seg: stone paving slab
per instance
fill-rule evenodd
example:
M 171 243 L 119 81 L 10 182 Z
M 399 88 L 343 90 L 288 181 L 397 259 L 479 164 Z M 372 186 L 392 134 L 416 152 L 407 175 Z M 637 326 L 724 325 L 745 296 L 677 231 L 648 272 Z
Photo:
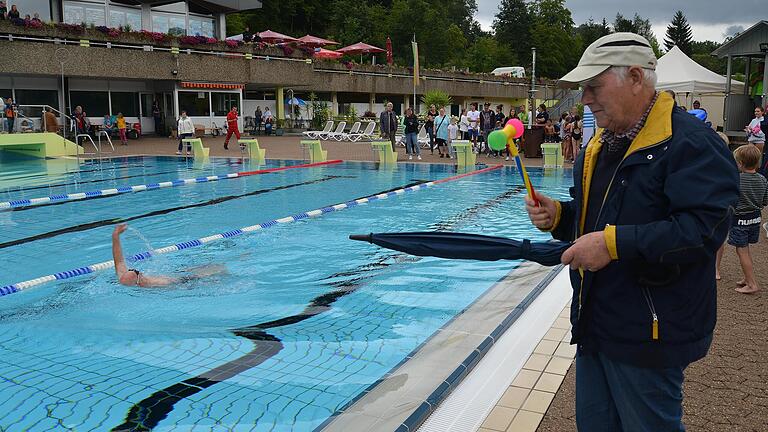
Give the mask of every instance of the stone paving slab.
M 707 357 L 693 364 L 687 369 L 684 387 L 684 422 L 689 431 L 720 432 L 768 432 L 768 241 L 765 230 L 761 230 L 759 243 L 751 249 L 757 279 L 763 291 L 754 295 L 746 295 L 735 292 L 736 282 L 741 279 L 741 268 L 734 248 L 727 245 L 722 268 L 722 279 L 718 284 L 718 319 L 712 347 Z M 575 372 L 572 366 L 539 427 L 537 432 L 575 432 Z M 768 211 L 763 211 L 763 221 L 768 217 Z

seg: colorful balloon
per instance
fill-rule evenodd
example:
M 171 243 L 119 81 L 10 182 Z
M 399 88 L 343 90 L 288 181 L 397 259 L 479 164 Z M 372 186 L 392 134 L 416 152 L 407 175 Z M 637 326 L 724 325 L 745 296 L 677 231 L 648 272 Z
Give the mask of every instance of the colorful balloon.
M 506 134 L 505 134 L 504 130 L 495 130 L 489 134 L 488 139 L 488 144 L 491 149 L 498 151 L 504 150 L 506 148 L 508 139 Z
M 517 118 L 513 118 L 513 119 L 508 120 L 506 124 L 514 127 L 515 132 L 512 138 L 516 139 L 521 137 L 523 134 L 524 130 L 524 126 L 522 122 L 518 119 Z

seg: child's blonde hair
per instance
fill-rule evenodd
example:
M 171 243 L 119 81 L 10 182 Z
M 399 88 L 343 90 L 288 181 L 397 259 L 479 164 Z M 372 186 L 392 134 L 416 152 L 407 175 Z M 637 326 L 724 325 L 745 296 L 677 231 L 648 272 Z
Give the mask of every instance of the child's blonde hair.
M 453 116 L 452 115 L 450 122 L 452 124 L 456 124 L 457 122 L 457 117 Z
M 738 147 L 734 152 L 734 156 L 736 161 L 743 170 L 754 170 L 759 167 L 761 156 L 760 150 L 754 144 L 747 144 Z

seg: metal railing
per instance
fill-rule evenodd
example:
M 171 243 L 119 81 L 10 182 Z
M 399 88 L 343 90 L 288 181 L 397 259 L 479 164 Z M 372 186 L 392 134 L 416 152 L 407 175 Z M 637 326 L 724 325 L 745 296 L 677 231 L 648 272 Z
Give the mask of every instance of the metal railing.
M 108 132 L 103 130 L 101 130 L 97 132 L 98 144 L 98 149 L 99 153 L 105 153 L 102 149 L 102 143 L 101 139 L 102 135 L 104 135 L 111 148 L 111 152 L 105 152 L 108 153 L 114 153 L 115 149 Z
M 64 122 L 60 127 L 62 131 L 62 135 L 65 139 L 67 130 L 66 123 L 68 121 L 72 124 L 74 123 L 74 119 L 57 109 L 52 106 L 43 104 L 41 105 L 31 104 L 26 105 L 19 105 L 18 108 L 26 108 L 39 109 L 41 114 L 40 119 L 41 131 L 47 131 L 47 122 L 45 114 L 46 110 L 50 110 L 52 112 L 57 114 L 57 117 L 62 118 Z M 31 120 L 39 118 L 38 117 L 31 117 L 25 116 Z
M 171 47 L 163 47 L 146 44 L 119 43 L 102 41 L 89 40 L 89 46 L 94 47 L 129 49 L 151 52 L 169 52 L 175 54 L 197 54 L 231 58 L 243 58 L 256 60 L 301 62 L 312 64 L 315 60 L 308 58 L 286 57 L 248 53 L 237 51 L 224 51 Z M 472 83 L 527 87 L 528 83 L 498 80 L 490 76 L 486 79 L 479 77 L 475 78 L 470 76 L 466 78 L 421 74 L 420 77 L 425 80 Z M 81 39 L 69 39 L 65 37 L 57 37 L 18 35 L 8 33 L 1 33 L 0 38 L 10 41 L 18 40 L 25 41 L 51 43 L 59 45 L 68 45 L 81 46 Z M 410 73 L 382 71 L 380 72 L 332 69 L 320 67 L 313 69 L 317 72 L 386 77 L 413 78 Z M 554 87 L 548 83 L 538 84 L 547 91 Z

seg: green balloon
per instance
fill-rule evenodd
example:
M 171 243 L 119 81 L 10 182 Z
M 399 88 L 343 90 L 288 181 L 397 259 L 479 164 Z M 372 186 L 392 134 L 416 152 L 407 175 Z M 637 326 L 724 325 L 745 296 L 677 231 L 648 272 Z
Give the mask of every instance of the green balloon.
M 492 131 L 488 137 L 488 144 L 491 149 L 498 151 L 506 149 L 507 143 L 507 138 L 506 134 L 504 134 L 502 130 L 496 130 Z

